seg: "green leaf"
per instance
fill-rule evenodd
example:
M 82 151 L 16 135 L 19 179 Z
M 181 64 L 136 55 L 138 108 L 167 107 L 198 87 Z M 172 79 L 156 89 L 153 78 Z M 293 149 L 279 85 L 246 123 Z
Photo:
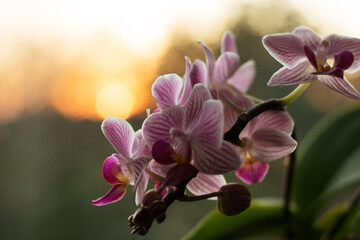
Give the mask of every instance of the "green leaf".
M 349 202 L 341 202 L 331 208 L 320 217 L 315 224 L 315 227 L 323 233 L 323 239 L 330 239 L 329 235 L 334 229 L 339 219 L 344 212 L 346 212 L 349 206 Z M 353 237 L 360 237 L 360 203 L 357 203 L 353 210 L 346 218 L 342 224 L 340 225 L 338 229 L 334 235 L 339 239 L 344 239 L 348 234 L 353 234 Z
M 326 198 L 324 196 L 349 184 L 359 181 L 358 167 L 354 168 L 354 166 L 359 166 L 358 149 L 360 145 L 360 106 L 358 105 L 337 112 L 326 117 L 315 126 L 301 143 L 298 151 L 297 160 L 297 165 L 295 170 L 294 185 L 294 196 L 300 210 L 299 215 L 311 217 L 316 214 L 316 210 L 323 202 Z
M 250 208 L 241 213 L 233 217 L 226 216 L 215 210 L 209 214 L 190 232 L 182 240 L 199 240 L 204 239 L 208 240 L 215 239 L 238 239 L 250 236 L 265 236 L 263 235 L 281 236 L 283 224 L 282 221 L 282 206 L 279 199 L 275 200 L 264 199 L 260 200 L 252 200 Z

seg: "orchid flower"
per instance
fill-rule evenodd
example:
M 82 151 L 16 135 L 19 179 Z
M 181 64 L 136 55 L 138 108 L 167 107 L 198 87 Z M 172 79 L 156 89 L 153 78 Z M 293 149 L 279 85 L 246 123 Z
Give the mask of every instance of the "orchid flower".
M 172 106 L 185 106 L 191 92 L 191 87 L 189 78 L 189 74 L 191 67 L 191 63 L 190 59 L 186 57 L 186 71 L 184 77 L 182 78 L 176 74 L 168 74 L 158 77 L 152 86 L 152 94 L 156 101 L 160 110 L 162 110 Z
M 240 58 L 237 51 L 234 35 L 230 32 L 226 32 L 223 36 L 221 46 L 221 54 L 216 61 L 213 51 L 207 46 L 204 43 L 200 42 L 204 50 L 206 58 L 206 64 L 200 60 L 195 61 L 190 72 L 190 77 L 192 85 L 199 83 L 203 83 L 211 89 L 213 88 L 218 90 L 227 88 L 227 84 L 231 86 L 241 93 L 245 93 L 253 82 L 255 75 L 255 62 L 251 59 L 239 67 Z
M 102 130 L 107 139 L 118 153 L 119 154 L 114 154 L 106 159 L 103 166 L 103 174 L 106 181 L 114 187 L 107 193 L 107 194 L 93 202 L 94 205 L 104 205 L 115 202 L 121 199 L 125 193 L 128 185 L 133 184 L 134 185 L 133 190 L 136 191 L 136 196 L 135 201 L 137 205 L 140 203 L 144 195 L 148 181 L 148 175 L 144 172 L 147 164 L 147 160 L 151 155 L 150 150 L 146 145 L 143 138 L 141 130 L 137 131 L 136 134 L 128 122 L 122 119 L 114 118 L 106 118 L 102 124 Z
M 270 110 L 263 113 L 249 122 L 248 124 L 240 134 L 239 138 L 242 142 L 245 145 L 239 149 L 240 159 L 246 163 L 236 172 L 236 176 L 246 183 L 249 184 L 257 183 L 262 181 L 266 175 L 269 168 L 268 162 L 270 162 L 288 155 L 294 151 L 297 145 L 296 142 L 290 135 L 293 130 L 293 122 L 290 116 L 286 112 Z
M 240 159 L 234 147 L 229 143 L 222 140 L 223 136 L 223 107 L 220 101 L 212 99 L 209 91 L 205 85 L 197 83 L 194 87 L 185 108 L 178 106 L 170 107 L 160 112 L 151 115 L 143 122 L 143 133 L 145 141 L 150 148 L 153 148 L 156 142 L 160 140 L 167 142 L 173 146 L 180 145 L 183 152 L 174 154 L 173 159 L 180 165 L 188 164 L 193 160 L 194 167 L 200 172 L 208 174 L 221 174 L 233 171 L 240 167 Z
M 308 28 L 303 26 L 295 29 L 292 33 L 288 33 L 268 35 L 263 38 L 263 44 L 269 53 L 284 66 L 273 75 L 268 83 L 269 86 L 279 86 L 292 85 L 310 82 L 318 80 L 325 84 L 328 87 L 350 98 L 356 99 L 360 99 L 360 95 L 358 92 L 345 77 L 343 73 L 354 73 L 360 69 L 360 39 L 347 37 L 339 35 L 330 35 L 322 39 L 318 35 Z

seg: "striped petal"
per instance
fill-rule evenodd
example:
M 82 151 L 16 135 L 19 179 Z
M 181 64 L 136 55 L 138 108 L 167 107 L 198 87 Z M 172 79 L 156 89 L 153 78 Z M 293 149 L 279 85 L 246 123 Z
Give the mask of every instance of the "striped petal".
M 193 86 L 198 83 L 202 83 L 206 85 L 208 85 L 208 76 L 207 67 L 203 61 L 196 59 L 191 69 L 190 74 L 190 78 L 191 86 Z
M 284 132 L 288 134 L 291 134 L 293 130 L 294 124 L 293 120 L 292 119 L 288 113 L 284 111 L 277 111 L 271 110 L 262 113 L 257 117 L 250 122 L 249 124 L 253 124 L 254 125 L 252 129 L 253 133 L 254 132 L 259 129 L 264 128 L 270 128 L 277 129 Z
M 196 177 L 191 180 L 187 185 L 188 190 L 195 195 L 201 195 L 219 191 L 220 187 L 221 187 L 226 184 L 226 181 L 223 175 L 210 175 L 199 172 Z M 211 200 L 216 200 L 216 197 L 212 198 L 208 198 Z
M 311 64 L 306 60 L 302 62 L 301 62 L 295 67 L 291 69 L 284 67 L 279 70 L 275 73 L 272 76 L 267 85 L 270 86 L 283 86 L 299 84 L 309 82 L 315 81 L 317 78 L 314 74 L 310 74 L 314 72 L 314 70 Z
M 185 125 L 186 127 L 190 125 L 192 123 L 198 118 L 204 103 L 206 101 L 211 99 L 211 95 L 207 87 L 203 84 L 199 84 L 195 85 L 187 103 L 186 108 L 186 116 Z
M 197 119 L 191 123 L 187 131 L 191 137 L 191 146 L 198 145 L 205 145 L 211 147 L 220 147 L 222 142 L 223 129 L 224 121 L 223 112 L 223 108 L 222 103 L 218 100 L 209 100 L 204 103 Z
M 151 149 L 155 142 L 161 139 L 168 142 L 172 142 L 170 135 L 170 128 L 182 129 L 184 128 L 185 118 L 185 111 L 183 108 L 175 106 L 176 107 L 171 107 L 166 109 L 161 112 L 157 113 L 151 115 L 144 121 L 142 129 L 143 129 L 143 134 L 145 141 Z
M 318 79 L 322 82 L 327 86 L 332 89 L 342 94 L 347 97 L 354 99 L 360 99 L 360 95 L 359 93 L 352 85 L 348 80 L 341 78 L 333 76 L 325 75 L 318 75 Z
M 184 83 L 182 78 L 175 74 L 168 74 L 166 75 L 160 76 L 154 83 L 152 86 L 152 94 L 153 96 L 156 100 L 158 104 L 159 108 L 164 109 L 169 108 L 167 107 L 175 106 L 179 104 L 181 100 L 182 90 Z
M 102 197 L 92 201 L 92 204 L 96 206 L 101 206 L 116 202 L 122 199 L 122 198 L 125 194 L 127 189 L 127 185 L 121 184 L 120 184 L 112 187 L 108 193 L 107 193 Z
M 236 53 L 230 52 L 226 52 L 222 54 L 221 55 L 217 61 L 216 61 L 214 73 L 214 84 L 215 82 L 217 88 L 221 88 L 225 87 L 225 86 L 227 79 L 231 77 L 235 72 L 239 65 L 239 57 Z
M 133 129 L 131 125 L 125 120 L 117 118 L 107 118 L 102 122 L 102 126 L 101 127 L 103 132 L 105 136 L 117 152 L 122 155 L 128 158 L 132 157 L 132 147 L 134 142 L 135 136 L 134 130 Z
M 288 155 L 294 151 L 297 145 L 297 142 L 284 132 L 280 131 L 276 129 L 267 128 L 263 128 L 258 130 L 251 135 L 251 141 L 250 146 L 248 150 L 249 155 L 254 159 L 261 162 L 269 162 L 283 157 Z
M 139 205 L 142 201 L 143 198 L 145 194 L 148 183 L 149 178 L 148 174 L 144 172 L 142 175 L 142 176 L 136 189 L 135 201 L 136 205 Z
M 252 184 L 262 182 L 266 175 L 269 169 L 269 165 L 268 163 L 264 163 L 253 160 L 252 160 L 250 161 L 249 161 L 245 164 L 238 170 L 236 171 L 235 175 L 241 180 L 245 183 L 250 184 Z
M 327 58 L 333 60 L 335 55 L 342 51 L 347 51 L 351 52 L 354 57 L 354 61 L 351 66 L 351 67 L 346 70 L 346 72 L 353 73 L 354 73 L 360 69 L 360 39 L 356 38 L 354 38 L 338 35 L 330 35 L 324 39 L 328 44 Z
M 221 45 L 221 53 L 228 52 L 232 52 L 237 53 L 236 42 L 235 43 L 235 38 L 234 34 L 230 32 L 226 32 L 223 36 L 222 38 Z
M 133 178 L 133 185 L 134 183 L 133 191 L 137 188 L 139 184 L 145 169 L 147 166 L 147 162 L 146 158 L 140 158 L 133 161 L 129 162 L 129 167 L 131 170 Z
M 142 134 L 142 130 L 141 129 L 135 132 L 135 138 L 134 143 L 132 149 L 133 156 L 134 158 L 138 158 L 144 156 L 150 158 L 152 157 L 151 153 L 151 149 L 147 146 L 145 142 Z
M 251 85 L 255 77 L 255 62 L 254 60 L 250 60 L 240 66 L 232 76 L 228 79 L 227 83 L 231 85 L 241 92 L 243 93 L 247 92 L 247 91 Z
M 193 147 L 194 155 L 194 164 L 196 169 L 203 173 L 208 174 L 222 174 L 234 171 L 240 168 L 240 159 L 238 154 L 236 150 L 232 144 L 228 142 L 223 141 L 221 148 L 218 148 L 205 145 L 201 145 Z
M 206 58 L 207 65 L 209 77 L 209 83 L 212 84 L 213 82 L 213 74 L 215 66 L 215 62 L 216 62 L 214 54 L 212 50 L 206 45 L 201 41 L 198 42 L 201 44 L 202 48 L 203 47 Z
M 298 65 L 299 62 L 306 58 L 303 48 L 303 43 L 300 38 L 293 34 L 286 33 L 284 34 L 278 34 L 268 35 L 264 37 L 262 41 L 264 46 L 269 53 L 271 55 L 278 61 L 282 64 L 287 68 L 293 68 Z
M 312 51 L 315 52 L 319 43 L 320 43 L 321 39 L 321 37 L 317 35 L 317 34 L 307 27 L 303 26 L 300 26 L 293 31 L 293 34 L 300 38 L 304 45 L 305 45 L 309 46 Z
M 224 110 L 224 132 L 226 132 L 234 125 L 238 118 L 239 114 L 239 113 L 232 108 L 229 104 L 225 103 L 223 104 Z M 245 97 L 237 97 L 239 98 L 231 99 L 229 100 L 233 101 L 231 102 L 240 108 L 241 109 L 246 110 L 253 106 L 253 104 L 251 100 Z
M 174 162 L 173 164 L 169 165 L 164 165 L 159 163 L 154 160 L 151 160 L 148 165 L 148 168 L 153 172 L 158 175 L 162 177 L 164 177 L 166 176 L 166 172 L 170 171 L 168 170 L 170 169 L 176 165 L 178 164 Z

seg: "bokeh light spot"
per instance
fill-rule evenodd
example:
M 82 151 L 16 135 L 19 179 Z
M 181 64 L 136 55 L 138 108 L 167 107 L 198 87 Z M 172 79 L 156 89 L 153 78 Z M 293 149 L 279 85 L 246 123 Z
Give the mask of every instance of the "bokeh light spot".
M 121 84 L 110 84 L 102 89 L 97 95 L 96 104 L 96 108 L 98 112 L 104 119 L 108 117 L 116 117 L 125 119 L 129 117 L 134 105 L 134 98 L 129 89 Z

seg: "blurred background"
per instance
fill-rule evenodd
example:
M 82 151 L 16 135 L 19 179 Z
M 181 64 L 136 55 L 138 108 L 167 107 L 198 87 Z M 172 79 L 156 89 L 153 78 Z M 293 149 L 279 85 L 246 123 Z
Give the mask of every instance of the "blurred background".
M 249 93 L 263 99 L 285 96 L 293 87 L 269 88 L 265 85 L 270 77 L 280 66 L 263 48 L 261 38 L 266 34 L 291 31 L 299 25 L 307 25 L 324 37 L 332 33 L 360 37 L 358 2 L 349 0 L 338 1 L 224 0 L 191 1 L 141 0 L 128 1 L 114 0 L 97 1 L 43 0 L 0 0 L 0 203 L 0 239 L 178 239 L 191 229 L 208 212 L 215 208 L 216 202 L 204 201 L 197 203 L 175 203 L 170 207 L 166 221 L 160 225 L 154 224 L 148 235 L 144 237 L 129 235 L 130 229 L 127 225 L 127 219 L 136 209 L 133 193 L 129 190 L 124 199 L 117 203 L 102 207 L 93 207 L 90 201 L 105 194 L 110 187 L 103 178 L 101 172 L 103 160 L 114 151 L 101 132 L 100 127 L 102 119 L 111 116 L 127 119 L 135 129 L 140 129 L 147 108 L 154 109 L 155 103 L 151 95 L 151 86 L 158 76 L 168 73 L 184 74 L 186 57 L 204 59 L 202 49 L 196 41 L 200 39 L 212 48 L 218 57 L 221 37 L 226 30 L 235 32 L 241 63 L 253 58 L 257 65 L 257 76 Z M 298 135 L 300 140 L 321 116 L 334 109 L 356 103 L 328 89 L 320 84 L 314 83 L 303 97 L 288 108 L 297 124 Z M 282 193 L 282 160 L 271 163 L 271 170 L 263 183 L 249 187 L 254 197 L 280 197 Z M 348 78 L 360 90 L 360 80 L 357 74 Z M 227 176 L 228 181 L 237 181 L 233 176 Z

